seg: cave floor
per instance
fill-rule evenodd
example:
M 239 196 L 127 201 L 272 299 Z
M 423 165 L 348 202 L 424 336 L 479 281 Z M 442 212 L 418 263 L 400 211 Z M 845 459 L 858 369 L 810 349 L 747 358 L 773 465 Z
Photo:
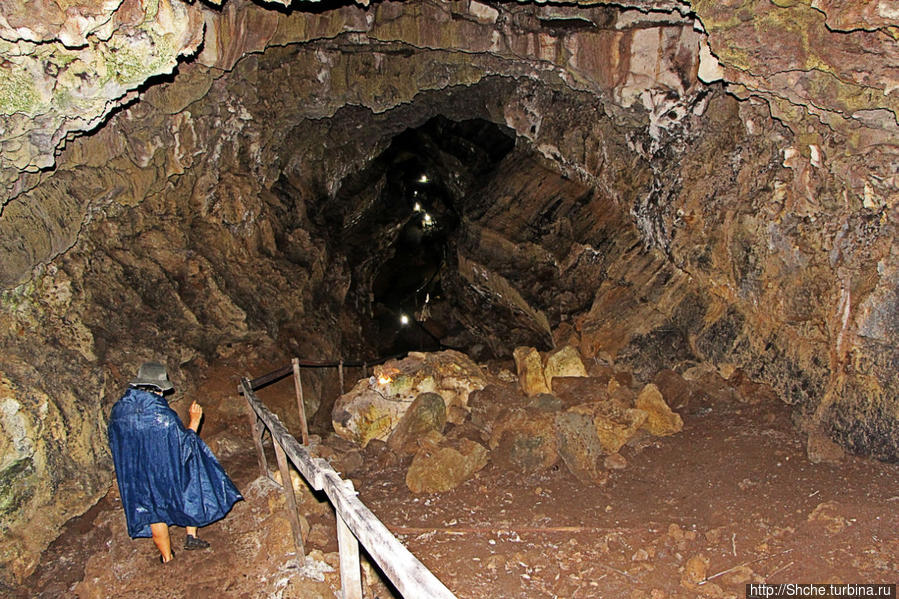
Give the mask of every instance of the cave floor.
M 461 599 L 627 597 L 632 598 L 745 597 L 745 583 L 895 583 L 899 565 L 899 466 L 846 456 L 840 464 L 812 464 L 806 456 L 801 437 L 791 424 L 788 406 L 776 403 L 720 402 L 683 409 L 684 431 L 621 450 L 628 467 L 613 472 L 604 486 L 583 486 L 563 467 L 529 475 L 503 471 L 491 464 L 451 492 L 414 496 L 404 484 L 405 468 L 372 443 L 349 473 L 366 505 Z M 329 506 L 310 493 L 301 493 L 300 509 L 312 529 L 306 540 L 307 562 L 298 569 L 278 487 L 259 475 L 246 428 L 245 409 L 233 391 L 242 371 L 224 364 L 211 368 L 201 388 L 208 416 L 202 433 L 246 497 L 226 518 L 200 531 L 213 549 L 193 553 L 178 551 L 184 530 L 173 528 L 176 561 L 162 567 L 150 540 L 129 540 L 115 487 L 88 513 L 70 521 L 21 591 L 21 597 L 339 597 L 334 518 Z M 365 597 L 390 598 L 389 589 L 364 567 Z M 291 386 L 277 384 L 262 400 L 292 393 Z M 347 454 L 337 448 L 337 464 Z M 264 365 L 248 372 L 265 373 Z

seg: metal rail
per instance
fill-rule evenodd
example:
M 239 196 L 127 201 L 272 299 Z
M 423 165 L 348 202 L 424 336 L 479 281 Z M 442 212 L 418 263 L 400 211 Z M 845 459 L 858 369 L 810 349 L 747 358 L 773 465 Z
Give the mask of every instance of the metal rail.
M 289 509 L 293 510 L 292 526 L 296 517 L 296 512 L 292 486 L 282 454 L 286 455 L 314 490 L 324 492 L 336 510 L 343 599 L 362 599 L 360 568 L 358 547 L 360 543 L 405 598 L 456 599 L 454 594 L 408 550 L 358 498 L 351 481 L 343 480 L 326 460 L 312 456 L 287 430 L 276 415 L 266 408 L 254 393 L 252 381 L 242 377 L 239 389 L 248 403 L 254 440 L 265 476 L 269 476 L 261 443 L 262 426 L 268 429 L 275 447 Z M 302 538 L 297 547 L 302 552 Z M 295 538 L 298 534 L 298 524 L 294 530 Z

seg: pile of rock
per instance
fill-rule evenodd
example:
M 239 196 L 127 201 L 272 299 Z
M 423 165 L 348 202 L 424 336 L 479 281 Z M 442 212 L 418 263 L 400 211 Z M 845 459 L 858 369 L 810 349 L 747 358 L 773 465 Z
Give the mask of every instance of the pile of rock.
M 413 354 L 401 361 L 389 362 L 338 400 L 333 411 L 334 429 L 340 436 L 363 446 L 375 439 L 386 442 L 388 449 L 399 458 L 413 456 L 406 477 L 407 486 L 415 493 L 446 491 L 465 481 L 487 464 L 488 458 L 498 465 L 529 474 L 563 463 L 582 483 L 603 484 L 610 469 L 627 467 L 619 451 L 624 445 L 648 436 L 666 436 L 682 430 L 682 418 L 669 407 L 665 394 L 678 399 L 690 391 L 683 378 L 669 370 L 656 379 L 664 392 L 655 384 L 635 385 L 632 375 L 594 364 L 589 373 L 574 346 L 542 355 L 535 348 L 519 347 L 514 352 L 517 376 L 507 371 L 488 378 L 466 355 L 451 351 L 428 354 Z M 456 425 L 447 433 L 447 423 Z

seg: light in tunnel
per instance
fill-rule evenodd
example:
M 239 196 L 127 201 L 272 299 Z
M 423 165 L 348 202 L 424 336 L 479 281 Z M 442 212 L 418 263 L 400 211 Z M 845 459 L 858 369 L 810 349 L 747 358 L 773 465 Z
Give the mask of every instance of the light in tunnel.
M 426 174 L 422 174 L 419 178 L 418 181 L 419 183 L 423 183 L 424 184 L 429 182 L 429 178 Z
M 410 321 L 409 316 L 405 314 L 401 314 L 400 319 L 400 323 L 403 327 L 404 326 L 408 325 Z
M 420 212 L 422 211 L 422 207 L 420 203 L 419 202 L 415 202 L 413 209 L 414 212 Z

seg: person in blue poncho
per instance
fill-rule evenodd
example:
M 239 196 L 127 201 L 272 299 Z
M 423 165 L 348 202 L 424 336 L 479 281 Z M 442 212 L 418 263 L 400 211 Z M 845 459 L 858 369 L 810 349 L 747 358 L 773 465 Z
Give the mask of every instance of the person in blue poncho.
M 177 414 L 169 406 L 163 395 L 174 388 L 163 365 L 151 362 L 143 364 L 126 392 L 113 407 L 108 426 L 108 436 L 129 535 L 133 538 L 151 537 L 160 552 L 160 562 L 165 563 L 173 559 L 169 529 L 170 525 L 184 526 L 187 534 L 184 546 L 186 550 L 207 548 L 210 544 L 197 536 L 197 529 L 223 518 L 242 497 L 208 447 L 197 434 L 203 414 L 202 408 L 195 400 L 189 408 L 190 424 L 185 428 Z

